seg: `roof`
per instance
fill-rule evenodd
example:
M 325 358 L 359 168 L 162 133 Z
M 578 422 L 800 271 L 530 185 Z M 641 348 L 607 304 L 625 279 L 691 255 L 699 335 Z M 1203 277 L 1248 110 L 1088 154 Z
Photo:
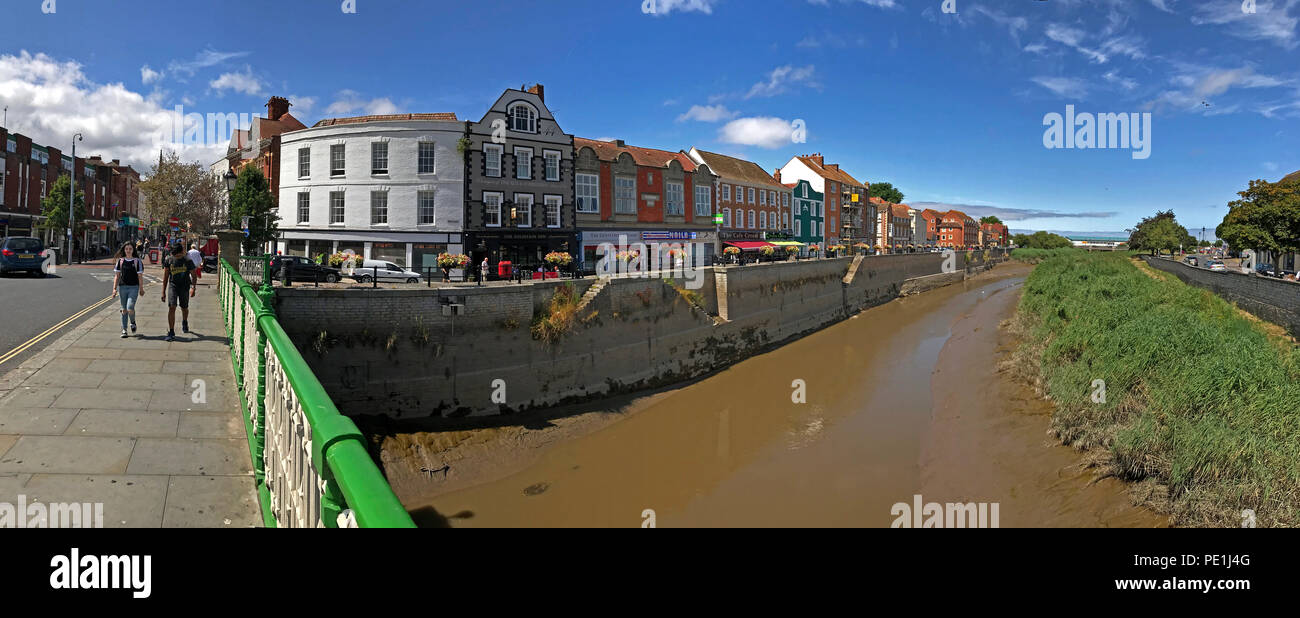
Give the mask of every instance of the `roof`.
M 414 120 L 449 121 L 459 121 L 454 113 L 409 113 L 405 114 L 373 115 L 339 118 L 321 120 L 312 127 L 317 127 L 374 122 Z
M 1284 177 L 1278 181 L 1278 184 L 1286 183 L 1291 182 L 1300 182 L 1300 171 L 1296 171 Z
M 752 184 L 759 184 L 777 187 L 790 186 L 778 182 L 760 166 L 750 161 L 728 156 L 696 149 L 704 163 L 716 174 L 725 179 Z
M 678 161 L 686 172 L 694 172 L 698 165 L 689 157 L 682 153 L 626 145 L 620 146 L 614 142 L 599 141 L 575 137 L 574 142 L 575 150 L 585 147 L 591 148 L 600 160 L 613 162 L 623 153 L 629 154 L 637 165 L 641 166 L 663 168 L 668 166 L 670 162 L 674 160 Z
M 266 139 L 291 131 L 306 129 L 308 127 L 289 113 L 285 112 L 278 120 L 272 120 L 265 118 L 255 118 L 259 125 L 258 132 L 260 139 Z
M 842 170 L 820 164 L 816 159 L 811 156 L 797 156 L 797 158 L 817 174 L 828 180 L 859 187 L 864 187 L 864 185 Z

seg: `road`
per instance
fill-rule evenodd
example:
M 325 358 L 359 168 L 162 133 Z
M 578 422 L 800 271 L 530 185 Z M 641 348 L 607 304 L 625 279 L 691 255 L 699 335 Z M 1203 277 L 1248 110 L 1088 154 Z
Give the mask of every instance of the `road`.
M 58 265 L 54 273 L 42 279 L 23 274 L 9 274 L 0 279 L 0 316 L 3 316 L 0 329 L 0 375 L 16 368 L 25 360 L 102 307 L 78 316 L 80 312 L 112 295 L 113 266 L 105 260 L 94 264 L 66 266 Z M 147 285 L 158 285 L 158 267 L 147 266 Z M 158 288 L 154 287 L 152 293 L 156 294 Z M 14 352 L 25 345 L 26 349 Z

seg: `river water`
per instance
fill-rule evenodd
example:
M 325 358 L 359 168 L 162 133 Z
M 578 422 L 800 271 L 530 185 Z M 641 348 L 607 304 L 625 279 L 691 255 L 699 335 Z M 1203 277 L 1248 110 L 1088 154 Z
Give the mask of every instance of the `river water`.
M 1123 483 L 1079 470 L 1080 454 L 1054 443 L 1046 433 L 1051 406 L 995 369 L 1009 343 L 997 324 L 1012 315 L 1028 268 L 1006 263 L 969 281 L 893 301 L 694 383 L 647 399 L 636 411 L 596 432 L 553 444 L 516 474 L 431 497 L 428 509 L 453 516 L 454 527 L 641 526 L 651 514 L 657 527 L 762 527 L 813 526 L 888 527 L 895 519 L 890 507 L 922 495 L 925 502 L 998 502 L 1001 526 L 1164 526 L 1167 519 L 1131 504 Z M 797 381 L 802 381 L 805 403 L 796 403 Z

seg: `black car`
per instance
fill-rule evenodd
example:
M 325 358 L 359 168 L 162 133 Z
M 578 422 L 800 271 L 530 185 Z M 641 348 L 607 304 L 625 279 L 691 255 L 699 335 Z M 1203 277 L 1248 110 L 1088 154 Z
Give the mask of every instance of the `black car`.
M 43 266 L 45 261 L 43 244 L 39 239 L 31 237 L 5 237 L 0 240 L 0 276 L 12 272 L 24 272 L 43 278 L 46 274 Z
M 332 267 L 323 266 L 301 256 L 286 256 L 281 255 L 271 258 L 271 274 L 273 279 L 279 280 L 283 278 L 283 269 L 287 263 L 290 268 L 291 280 L 295 282 L 321 282 L 332 283 L 340 281 L 342 276 L 340 270 Z

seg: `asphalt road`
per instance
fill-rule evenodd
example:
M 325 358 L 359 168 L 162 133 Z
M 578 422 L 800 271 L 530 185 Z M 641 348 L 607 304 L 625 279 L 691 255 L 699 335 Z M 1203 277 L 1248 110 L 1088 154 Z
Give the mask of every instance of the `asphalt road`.
M 16 368 L 27 358 L 39 351 L 90 315 L 102 310 L 102 306 L 62 325 L 61 323 L 112 294 L 113 269 L 109 264 L 57 266 L 54 274 L 41 278 L 23 274 L 10 274 L 0 277 L 0 375 Z M 156 295 L 159 275 L 157 267 L 146 264 L 148 283 Z M 26 350 L 10 355 L 12 351 L 44 333 L 44 338 L 31 344 Z M 117 299 L 109 303 L 116 306 Z

